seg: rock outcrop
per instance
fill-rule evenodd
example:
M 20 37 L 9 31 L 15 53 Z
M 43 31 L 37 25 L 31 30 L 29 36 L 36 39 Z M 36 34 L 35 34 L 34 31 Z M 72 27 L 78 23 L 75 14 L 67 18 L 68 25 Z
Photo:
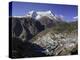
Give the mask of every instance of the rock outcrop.
M 52 32 L 50 31 L 45 34 L 43 34 L 44 32 L 41 34 L 42 33 L 39 34 L 31 40 L 30 41 L 30 42 L 38 45 L 45 49 L 44 51 L 41 51 L 47 55 L 56 55 L 54 56 L 59 55 L 71 55 L 73 50 L 78 50 L 77 46 L 78 44 L 77 39 L 78 41 L 77 37 L 78 39 L 77 34 L 77 32 L 73 31 L 75 32 L 69 33 L 64 33 L 66 32 L 62 33 L 55 33 L 53 30 Z

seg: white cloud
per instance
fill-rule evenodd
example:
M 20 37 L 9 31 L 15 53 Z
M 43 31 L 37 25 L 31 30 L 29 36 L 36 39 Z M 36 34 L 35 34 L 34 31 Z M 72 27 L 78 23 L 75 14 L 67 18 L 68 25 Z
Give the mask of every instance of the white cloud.
M 64 16 L 63 15 L 59 15 L 59 19 L 64 21 Z
M 76 17 L 73 17 L 73 19 L 78 19 L 78 16 L 74 16 Z
M 72 20 L 77 21 L 78 20 L 78 16 L 76 16 L 72 18 L 74 19 Z
M 55 17 L 59 20 L 65 21 L 64 20 L 64 16 L 62 14 L 58 15 L 55 14 Z
M 61 16 L 59 17 L 63 19 L 65 17 L 62 15 L 58 15 Z

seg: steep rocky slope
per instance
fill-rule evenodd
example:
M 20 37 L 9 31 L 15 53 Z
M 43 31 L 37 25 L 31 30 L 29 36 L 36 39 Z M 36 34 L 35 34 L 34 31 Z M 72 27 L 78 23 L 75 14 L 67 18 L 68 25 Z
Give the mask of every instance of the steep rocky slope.
M 46 55 L 71 55 L 72 54 L 72 51 L 76 52 L 79 49 L 77 48 L 78 42 L 77 41 L 78 39 L 77 39 L 77 31 L 73 31 L 71 33 L 66 33 L 66 32 L 59 33 L 57 32 L 57 33 L 54 30 L 53 31 L 52 30 L 48 30 L 48 32 L 46 34 L 45 31 L 44 31 L 35 36 L 34 38 L 32 38 L 32 40 L 30 40 L 31 43 L 36 44 L 42 47 L 42 48 L 44 48 L 45 50 L 42 50 L 41 52 L 45 53 Z M 74 51 L 75 50 L 75 51 Z

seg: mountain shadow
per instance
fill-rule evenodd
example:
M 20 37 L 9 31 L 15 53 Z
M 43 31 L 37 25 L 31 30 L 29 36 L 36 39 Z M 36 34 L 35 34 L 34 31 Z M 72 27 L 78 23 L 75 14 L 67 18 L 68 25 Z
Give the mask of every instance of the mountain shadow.
M 30 57 L 36 57 L 47 56 L 43 53 L 41 52 L 45 50 L 46 49 L 44 49 L 38 45 L 34 44 L 31 43 L 27 41 L 23 43 L 21 39 L 17 38 L 12 38 L 12 58 L 17 58 Z

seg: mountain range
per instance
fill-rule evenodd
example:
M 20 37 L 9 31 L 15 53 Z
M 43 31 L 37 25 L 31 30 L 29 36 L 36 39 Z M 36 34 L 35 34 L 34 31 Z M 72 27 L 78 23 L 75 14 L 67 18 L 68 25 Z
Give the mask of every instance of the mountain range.
M 12 35 L 11 36 L 12 40 L 11 44 L 12 42 L 12 56 L 13 58 L 28 57 L 32 57 L 47 56 L 65 55 L 77 54 L 78 52 L 77 53 L 78 49 L 77 46 L 78 44 L 77 39 L 78 25 L 78 21 L 67 22 L 60 17 L 57 16 L 49 10 L 50 11 L 31 11 L 25 15 L 23 16 L 10 16 L 9 18 L 11 25 L 12 23 L 11 30 Z

